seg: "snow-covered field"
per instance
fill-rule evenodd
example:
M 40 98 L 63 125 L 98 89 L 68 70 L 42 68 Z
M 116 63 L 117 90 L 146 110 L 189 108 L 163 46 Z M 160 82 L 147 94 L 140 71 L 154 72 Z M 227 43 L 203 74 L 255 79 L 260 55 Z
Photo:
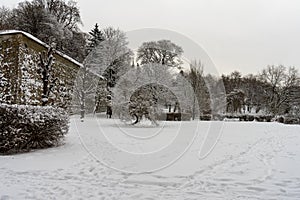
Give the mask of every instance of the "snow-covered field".
M 152 200 L 213 199 L 300 199 L 300 126 L 286 125 L 275 123 L 243 122 L 224 122 L 221 136 L 217 144 L 211 153 L 203 159 L 198 156 L 207 131 L 214 137 L 212 141 L 217 138 L 218 134 L 213 132 L 219 130 L 212 128 L 220 126 L 220 122 L 161 122 L 160 127 L 150 127 L 143 125 L 136 127 L 126 126 L 112 119 L 100 119 L 99 123 L 91 118 L 83 122 L 73 119 L 71 124 L 70 133 L 66 136 L 65 145 L 55 148 L 16 155 L 0 157 L 0 199 L 117 199 L 143 199 Z M 142 173 L 132 173 L 146 171 Z

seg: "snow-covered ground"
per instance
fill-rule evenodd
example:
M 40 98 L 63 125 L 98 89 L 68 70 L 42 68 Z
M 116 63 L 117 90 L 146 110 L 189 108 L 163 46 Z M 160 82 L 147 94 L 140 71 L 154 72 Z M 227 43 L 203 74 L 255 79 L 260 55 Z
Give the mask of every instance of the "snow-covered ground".
M 70 131 L 65 140 L 65 146 L 10 156 L 0 156 L 0 199 L 117 199 L 143 199 L 152 200 L 213 199 L 300 199 L 300 126 L 286 125 L 277 123 L 241 122 L 224 122 L 221 136 L 217 144 L 211 153 L 202 160 L 198 155 L 205 138 L 205 134 L 209 132 L 214 141 L 219 134 L 212 132 L 220 130 L 213 127 L 220 127 L 220 122 L 161 122 L 159 127 L 141 125 L 137 127 L 126 126 L 112 119 L 101 119 L 97 122 L 91 118 L 83 122 L 73 119 L 71 124 Z M 142 173 L 133 173 L 146 171 Z

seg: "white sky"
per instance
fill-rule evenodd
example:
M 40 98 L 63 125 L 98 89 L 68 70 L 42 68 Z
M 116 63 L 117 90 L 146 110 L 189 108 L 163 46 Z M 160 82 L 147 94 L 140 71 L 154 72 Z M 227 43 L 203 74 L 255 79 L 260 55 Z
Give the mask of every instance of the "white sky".
M 300 0 L 78 0 L 82 18 L 84 24 L 83 31 L 89 31 L 96 22 L 102 27 L 112 26 L 117 27 L 125 31 L 147 28 L 156 28 L 172 30 L 188 37 L 201 46 L 211 58 L 220 73 L 229 73 L 234 70 L 238 70 L 245 74 L 252 73 L 256 73 L 269 64 L 283 64 L 287 66 L 295 66 L 300 70 Z M 0 0 L 0 5 L 12 7 L 17 5 L 20 0 Z

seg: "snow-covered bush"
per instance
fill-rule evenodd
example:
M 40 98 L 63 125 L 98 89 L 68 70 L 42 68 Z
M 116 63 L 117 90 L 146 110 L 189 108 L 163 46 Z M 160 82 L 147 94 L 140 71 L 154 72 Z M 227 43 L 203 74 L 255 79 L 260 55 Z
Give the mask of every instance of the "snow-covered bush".
M 47 107 L 34 106 L 14 105 L 0 104 L 0 154 L 6 154 L 22 152 L 29 151 L 32 149 L 46 148 L 59 145 L 64 135 L 68 132 L 68 128 L 69 118 L 68 113 L 64 110 L 59 108 Z
M 204 115 L 200 115 L 200 120 L 205 121 L 211 121 L 212 119 L 212 115 L 208 114 L 202 114 Z
M 300 124 L 300 117 L 295 116 L 291 115 L 281 115 L 283 116 L 278 116 L 274 118 L 274 120 L 280 123 L 289 124 Z

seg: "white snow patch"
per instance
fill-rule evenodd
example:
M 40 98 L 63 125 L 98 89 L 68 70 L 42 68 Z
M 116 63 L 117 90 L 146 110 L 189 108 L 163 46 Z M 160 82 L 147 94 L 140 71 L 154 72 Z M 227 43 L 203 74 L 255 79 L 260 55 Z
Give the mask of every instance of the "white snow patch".
M 182 158 L 169 167 L 153 173 L 132 174 L 116 171 L 106 167 L 92 157 L 82 145 L 76 130 L 85 135 L 86 147 L 91 148 L 99 148 L 109 155 L 113 155 L 113 152 L 106 148 L 104 141 L 98 142 L 92 139 L 100 133 L 97 123 L 91 118 L 86 118 L 85 123 L 73 118 L 70 131 L 66 138 L 64 146 L 22 154 L 7 156 L 0 156 L 0 199 L 57 199 L 160 199 L 164 200 L 185 199 L 283 199 L 289 200 L 300 198 L 300 173 L 299 169 L 300 163 L 300 126 L 289 126 L 276 123 L 237 122 L 224 122 L 222 136 L 215 148 L 209 156 L 203 160 L 198 159 L 198 154 L 206 131 L 217 122 L 200 122 L 199 126 L 200 134 L 191 147 Z M 113 142 L 123 148 L 133 151 L 137 150 L 146 151 L 152 148 L 156 148 L 170 141 L 179 125 L 189 134 L 191 125 L 197 122 L 184 122 L 180 125 L 179 122 L 166 122 L 160 127 L 164 129 L 155 143 L 148 143 L 144 146 L 142 140 L 124 140 L 121 136 L 123 130 L 143 136 L 150 135 L 157 131 L 157 127 L 136 127 L 117 124 L 119 120 L 107 119 L 100 119 L 101 128 L 110 135 Z M 136 160 L 134 164 L 139 167 L 140 161 Z M 159 159 L 151 162 L 159 162 Z

